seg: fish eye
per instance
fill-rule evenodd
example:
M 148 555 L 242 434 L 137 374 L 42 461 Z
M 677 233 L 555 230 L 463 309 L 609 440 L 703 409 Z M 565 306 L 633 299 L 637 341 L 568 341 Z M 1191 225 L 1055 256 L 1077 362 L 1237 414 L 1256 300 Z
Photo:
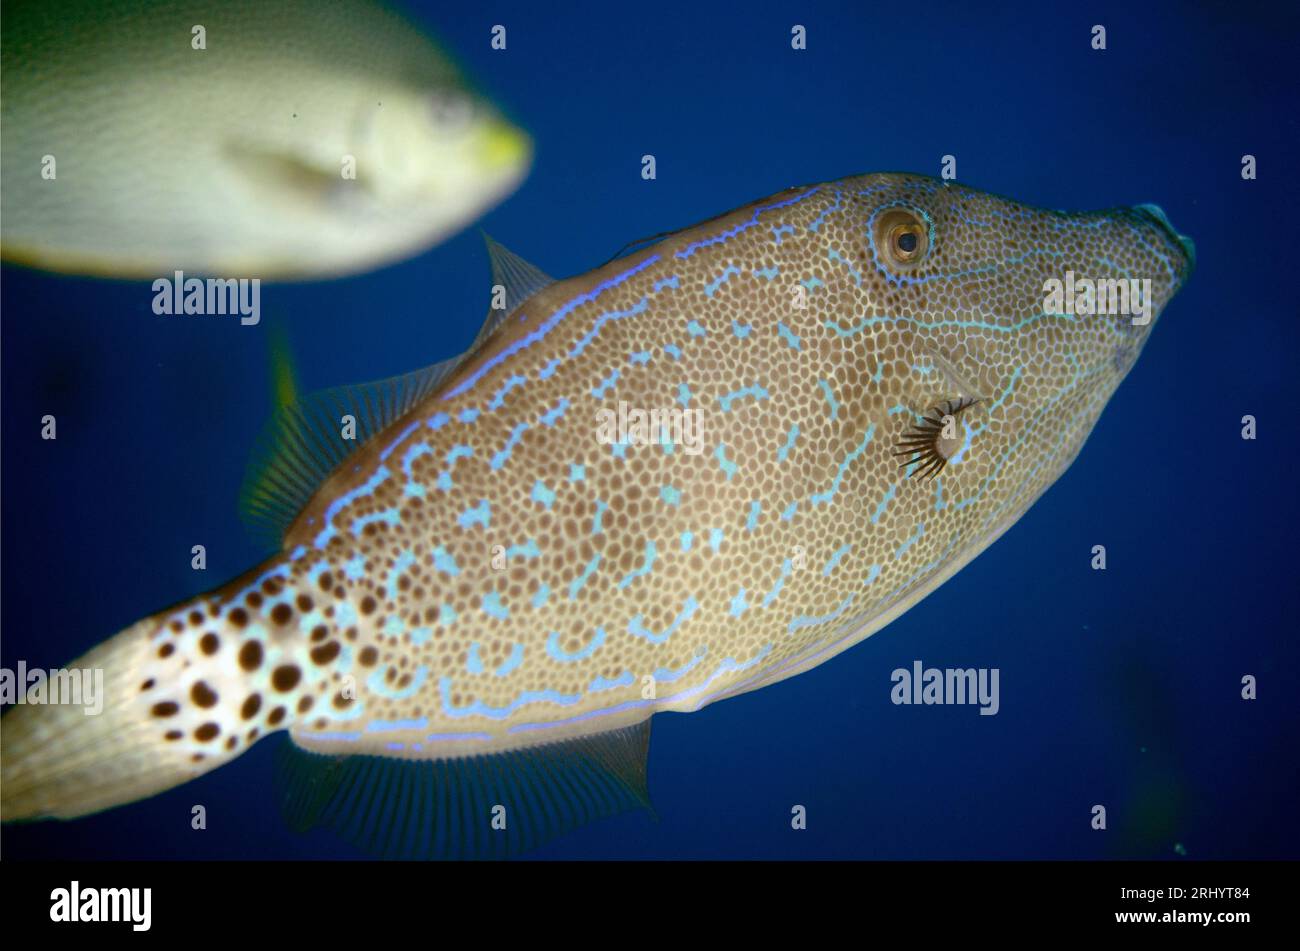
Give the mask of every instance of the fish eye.
M 929 243 L 929 230 L 926 222 L 910 209 L 892 208 L 879 215 L 875 229 L 875 242 L 880 257 L 890 266 L 901 269 L 909 269 L 917 265 L 927 254 Z
M 446 134 L 455 135 L 467 129 L 475 115 L 475 105 L 469 97 L 456 93 L 434 93 L 429 100 L 430 116 L 435 126 Z

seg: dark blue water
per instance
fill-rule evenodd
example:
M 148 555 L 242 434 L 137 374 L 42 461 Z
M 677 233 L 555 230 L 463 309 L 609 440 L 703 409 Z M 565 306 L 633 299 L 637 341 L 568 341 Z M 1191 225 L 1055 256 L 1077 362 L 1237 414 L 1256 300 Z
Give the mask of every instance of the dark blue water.
M 1094 4 L 1076 14 L 1031 4 L 978 13 L 966 5 L 646 4 L 553 11 L 548 4 L 498 2 L 487 12 L 432 3 L 413 12 L 454 50 L 473 78 L 536 138 L 537 162 L 524 187 L 481 223 L 497 239 L 558 277 L 594 268 L 629 240 L 687 225 L 789 186 L 884 169 L 938 173 L 941 155 L 955 155 L 960 182 L 1046 207 L 1087 209 L 1155 201 L 1199 247 L 1199 269 L 1165 314 L 1075 465 L 1002 540 L 908 614 L 845 654 L 788 682 L 686 715 L 655 717 L 649 780 L 658 820 L 640 812 L 594 824 L 534 853 L 542 857 L 1201 858 L 1298 856 L 1297 771 L 1297 380 L 1295 22 L 1280 5 Z M 3 663 L 55 667 L 142 616 L 222 582 L 261 559 L 235 512 L 246 456 L 270 406 L 267 330 L 285 328 L 306 388 L 379 378 L 450 356 L 470 343 L 486 309 L 487 255 L 473 230 L 416 259 L 366 276 L 312 285 L 263 287 L 263 323 L 154 317 L 149 286 L 3 270 Z M 85 820 L 4 829 L 4 855 L 12 857 L 357 857 L 331 833 L 291 834 L 269 801 L 270 741 L 238 761 L 178 790 Z M 1001 669 L 1001 712 L 982 718 L 973 707 L 891 705 L 889 672 L 913 662 Z M 39 419 L 49 412 L 60 421 L 57 443 L 39 440 Z M 508 26 L 508 51 L 488 49 L 492 24 Z M 207 574 L 190 570 L 190 546 L 207 545 Z M 808 27 L 808 51 L 790 50 L 791 24 Z M 1258 181 L 1240 179 L 1242 154 L 1258 156 Z M 1108 50 L 1089 49 L 1092 24 L 1107 26 Z M 1242 676 L 1258 677 L 1259 700 L 1240 699 Z M 190 830 L 190 807 L 207 807 L 208 830 Z M 1092 805 L 1108 807 L 1108 830 L 1090 829 Z M 1108 570 L 1089 569 L 1094 544 L 1107 546 Z M 640 179 L 644 153 L 657 156 L 658 180 Z M 790 830 L 793 805 L 808 808 L 808 830 Z M 1258 440 L 1239 438 L 1245 414 L 1258 418 Z

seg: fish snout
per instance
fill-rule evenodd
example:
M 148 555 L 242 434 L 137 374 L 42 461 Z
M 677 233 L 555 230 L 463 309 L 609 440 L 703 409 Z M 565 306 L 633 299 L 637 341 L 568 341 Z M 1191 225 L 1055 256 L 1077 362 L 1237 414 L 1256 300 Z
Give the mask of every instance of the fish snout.
M 1174 286 L 1170 290 L 1170 295 L 1184 284 L 1195 268 L 1196 252 L 1192 239 L 1176 231 L 1161 208 L 1153 204 L 1136 205 L 1132 210 L 1142 224 L 1150 233 L 1157 257 L 1161 259 L 1157 266 L 1161 268 L 1167 266 L 1172 272 Z
M 491 172 L 520 172 L 530 162 L 532 151 L 532 144 L 528 136 L 520 130 L 502 119 L 494 119 L 485 127 L 478 149 L 478 157 L 483 166 Z
M 1116 321 L 1113 351 L 1108 355 L 1117 377 L 1122 379 L 1133 366 L 1158 316 L 1172 297 L 1179 291 L 1195 269 L 1196 253 L 1192 239 L 1176 231 L 1161 208 L 1153 204 L 1143 204 L 1127 209 L 1127 216 L 1134 240 L 1128 249 L 1133 254 L 1130 275 L 1129 308 L 1118 312 L 1133 315 Z

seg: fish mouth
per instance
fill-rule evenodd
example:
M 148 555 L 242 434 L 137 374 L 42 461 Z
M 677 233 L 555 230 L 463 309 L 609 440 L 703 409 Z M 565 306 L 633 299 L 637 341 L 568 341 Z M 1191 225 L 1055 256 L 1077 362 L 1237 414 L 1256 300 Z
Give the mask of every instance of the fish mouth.
M 506 170 L 513 170 L 527 163 L 531 157 L 531 141 L 524 133 L 508 123 L 496 119 L 488 125 L 484 132 L 479 151 L 484 164 L 493 171 Z
M 1194 242 L 1191 238 L 1176 231 L 1163 210 L 1156 204 L 1142 204 L 1133 207 L 1132 211 L 1140 217 L 1156 227 L 1172 253 L 1180 262 L 1178 269 L 1178 277 L 1180 285 L 1190 277 L 1196 266 L 1196 251 Z

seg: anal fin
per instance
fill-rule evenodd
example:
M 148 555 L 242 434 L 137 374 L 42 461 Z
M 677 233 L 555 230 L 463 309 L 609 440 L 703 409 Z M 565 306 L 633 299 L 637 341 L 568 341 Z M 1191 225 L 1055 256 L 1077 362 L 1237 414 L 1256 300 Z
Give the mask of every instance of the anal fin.
M 298 831 L 327 826 L 373 856 L 395 859 L 467 859 L 506 858 L 539 846 L 582 825 L 631 809 L 650 808 L 646 777 L 650 720 L 609 732 L 495 754 L 440 760 L 411 760 L 369 755 L 330 756 L 305 751 L 288 739 L 276 754 L 277 796 L 289 824 Z

